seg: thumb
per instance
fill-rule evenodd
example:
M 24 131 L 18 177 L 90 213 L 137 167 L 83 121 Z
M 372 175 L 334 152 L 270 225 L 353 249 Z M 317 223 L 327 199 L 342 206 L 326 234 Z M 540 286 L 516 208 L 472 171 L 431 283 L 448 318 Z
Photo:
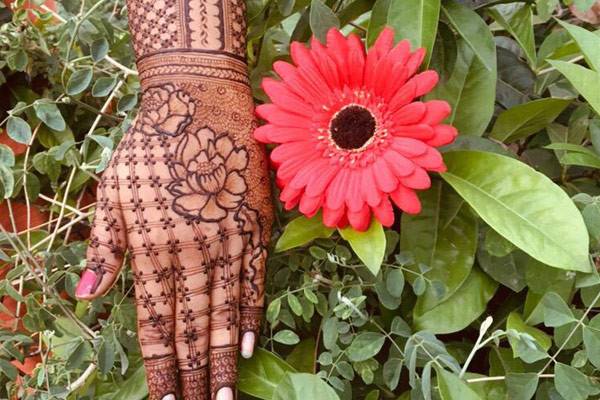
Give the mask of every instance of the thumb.
M 96 212 L 92 226 L 90 244 L 87 250 L 87 263 L 75 292 L 76 297 L 81 300 L 90 300 L 104 295 L 112 286 L 116 280 L 123 264 L 124 252 L 126 248 L 126 232 L 116 190 L 119 184 L 106 178 L 106 173 L 98 187 Z

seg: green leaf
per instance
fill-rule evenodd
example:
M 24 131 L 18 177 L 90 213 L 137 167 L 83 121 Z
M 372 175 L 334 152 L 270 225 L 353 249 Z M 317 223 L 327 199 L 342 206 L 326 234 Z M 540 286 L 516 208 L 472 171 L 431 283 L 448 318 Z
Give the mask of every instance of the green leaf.
M 66 92 L 70 95 L 76 95 L 82 93 L 88 87 L 92 80 L 93 74 L 93 70 L 90 68 L 86 68 L 84 69 L 78 70 L 71 75 L 67 83 Z
M 91 46 L 91 51 L 92 59 L 96 62 L 101 60 L 108 54 L 109 48 L 109 44 L 106 38 L 101 38 L 94 41 Z
M 330 28 L 339 28 L 340 24 L 339 20 L 335 13 L 321 0 L 311 0 L 309 19 L 311 30 L 316 37 L 323 43 L 326 41 L 326 35 Z
M 118 112 L 126 112 L 134 108 L 137 103 L 137 95 L 133 94 L 126 94 L 120 98 L 117 104 L 117 108 Z
M 2 165 L 9 168 L 13 167 L 15 164 L 15 157 L 13 152 L 11 148 L 3 144 L 0 144 L 0 165 Z
M 54 130 L 58 131 L 62 131 L 66 129 L 66 124 L 59 109 L 58 108 L 55 103 L 50 102 L 42 100 L 34 102 L 33 106 L 37 117 L 45 123 L 49 127 Z
M 531 258 L 520 250 L 514 251 L 504 256 L 495 256 L 480 248 L 477 254 L 478 265 L 491 277 L 498 282 L 508 287 L 516 292 L 520 292 L 526 285 L 523 268 L 524 261 Z
M 456 375 L 441 368 L 436 365 L 435 367 L 437 376 L 440 395 L 442 400 L 482 400 L 476 392 L 468 386 L 468 384 Z
M 551 123 L 567 106 L 571 102 L 570 100 L 551 98 L 544 98 L 515 106 L 501 113 L 494 124 L 490 137 L 503 142 L 509 143 L 524 138 L 541 130 Z
M 303 312 L 302 305 L 296 296 L 292 293 L 288 293 L 287 297 L 290 308 L 296 315 L 301 316 Z
M 367 39 L 369 45 L 373 44 L 384 27 L 388 26 L 394 29 L 396 39 L 408 39 L 413 49 L 421 47 L 426 48 L 426 60 L 424 64 L 426 67 L 431 56 L 436 35 L 440 10 L 440 0 L 377 0 L 373 6 L 372 14 L 369 24 Z
M 569 400 L 585 400 L 590 396 L 599 393 L 598 386 L 593 385 L 589 377 L 588 377 L 578 370 L 570 366 L 557 362 L 555 365 L 555 387 L 562 397 Z
M 528 325 L 524 322 L 520 314 L 516 312 L 511 312 L 507 318 L 506 327 L 507 330 L 513 330 L 521 334 L 526 334 L 533 338 L 539 347 L 540 348 L 532 348 L 528 346 L 521 340 L 512 336 L 509 336 L 509 342 L 513 351 L 513 356 L 518 357 L 528 363 L 534 362 L 547 357 L 546 350 L 547 352 L 552 343 L 551 338 L 544 332 Z
M 288 372 L 295 372 L 295 370 L 286 362 L 274 354 L 262 348 L 256 348 L 253 357 L 249 359 L 240 358 L 239 363 L 239 370 L 238 387 L 240 391 L 260 399 L 271 400 L 278 385 Z
M 272 400 L 305 400 L 309 399 L 330 400 L 340 400 L 335 391 L 316 375 L 304 373 L 287 373 L 285 375 L 273 394 Z
M 558 327 L 567 324 L 576 320 L 571 310 L 562 298 L 561 296 L 554 292 L 549 292 L 545 294 L 543 301 L 544 311 L 544 324 L 549 327 Z
M 600 169 L 600 157 L 594 154 L 580 153 L 567 153 L 562 156 L 559 160 L 561 164 L 566 165 L 573 165 L 593 168 Z
M 103 97 L 108 95 L 113 89 L 116 85 L 117 81 L 115 77 L 103 77 L 96 80 L 92 88 L 92 96 L 97 97 Z
M 495 65 L 495 59 L 492 70 L 487 70 L 474 54 L 464 40 L 458 40 L 457 45 L 457 57 L 451 75 L 443 79 L 443 83 L 437 85 L 431 93 L 426 96 L 426 100 L 439 99 L 447 101 L 451 107 L 451 115 L 444 121 L 455 126 L 461 135 L 468 135 L 481 136 L 485 131 L 494 113 L 494 109 L 497 75 Z
M 15 382 L 17 377 L 18 373 L 18 372 L 17 368 L 4 358 L 0 358 L 0 370 L 4 375 L 8 377 L 9 380 Z
M 585 346 L 585 350 L 587 357 L 591 364 L 595 366 L 597 369 L 600 368 L 600 315 L 596 315 L 590 320 L 588 324 L 583 326 L 583 341 Z
M 7 131 L 10 138 L 18 143 L 27 144 L 30 142 L 32 134 L 29 124 L 19 117 L 13 116 L 9 116 L 7 122 Z
M 12 170 L 3 165 L 0 165 L 0 184 L 2 184 L 3 192 L 3 198 L 7 199 L 11 197 L 13 193 L 15 184 L 14 177 Z
M 327 238 L 331 236 L 334 230 L 323 225 L 321 215 L 319 214 L 309 219 L 304 216 L 298 217 L 288 223 L 285 228 L 275 247 L 275 251 L 280 252 L 304 245 L 318 238 Z
M 281 330 L 283 331 L 279 331 L 273 336 L 273 340 L 279 343 L 280 343 L 288 345 L 292 345 L 296 344 L 300 342 L 298 335 L 294 332 L 290 330 Z
M 133 374 L 119 385 L 119 390 L 105 400 L 114 399 L 142 400 L 147 398 L 148 392 L 145 371 L 144 367 L 140 366 Z
M 315 362 L 315 350 L 316 344 L 314 338 L 308 338 L 301 341 L 286 358 L 286 361 L 299 372 L 303 372 L 312 373 L 314 368 Z M 326 354 L 325 352 L 320 354 Z
M 434 307 L 425 311 L 421 310 L 416 307 L 413 311 L 413 322 L 415 330 L 427 330 L 435 334 L 444 334 L 457 332 L 465 328 L 478 318 L 485 311 L 487 303 L 493 296 L 497 287 L 497 283 L 491 279 L 485 274 L 477 269 L 473 269 L 463 285 L 459 287 L 457 291 L 445 301 Z
M 382 225 L 377 221 L 373 220 L 368 230 L 364 232 L 359 232 L 349 227 L 342 229 L 338 229 L 343 239 L 347 241 L 358 257 L 375 276 L 377 275 L 384 257 L 386 244 L 386 237 Z
M 404 285 L 405 284 L 404 275 L 402 270 L 398 268 L 393 269 L 389 270 L 386 276 L 386 288 L 389 293 L 393 296 L 398 298 L 402 296 Z
M 385 341 L 385 337 L 381 333 L 371 332 L 362 332 L 357 335 L 347 349 L 347 354 L 349 359 L 354 362 L 363 361 L 367 360 L 377 355 L 381 349 Z
M 596 34 L 576 25 L 573 25 L 557 19 L 556 21 L 567 31 L 573 40 L 574 40 L 584 56 L 589 67 L 597 72 L 600 72 L 600 38 Z
M 600 115 L 600 73 L 586 68 L 579 65 L 557 60 L 548 60 L 549 63 L 567 78 L 567 79 L 575 88 L 588 102 L 590 106 L 594 109 L 596 113 Z
M 495 71 L 496 67 L 496 52 L 495 45 L 492 34 L 487 25 L 479 15 L 467 7 L 455 1 L 452 0 L 444 2 L 442 9 L 444 15 L 471 49 L 472 49 L 476 56 L 488 71 Z
M 98 367 L 102 374 L 108 374 L 114 365 L 115 359 L 115 348 L 110 340 L 103 340 L 98 349 L 97 357 Z
M 516 246 L 543 263 L 557 268 L 587 272 L 591 271 L 588 256 L 589 237 L 582 216 L 568 195 L 547 177 L 523 163 L 514 159 L 491 153 L 471 151 L 458 151 L 444 154 L 448 171 L 441 176 L 464 198 L 486 223 Z
M 531 8 L 529 4 L 514 3 L 512 4 L 503 4 L 486 9 L 497 23 L 509 33 L 518 43 L 521 47 L 530 65 L 535 67 L 536 63 L 535 42 L 533 27 L 532 14 Z
M 537 389 L 539 378 L 538 373 L 508 373 L 506 376 L 506 383 L 508 394 L 508 398 L 512 400 L 530 400 L 534 395 Z
M 446 288 L 444 297 L 438 297 L 432 285 L 428 285 L 426 292 L 417 301 L 416 307 L 423 312 L 427 311 L 451 296 L 465 282 L 471 271 L 474 262 L 478 239 L 477 218 L 470 209 L 452 188 L 440 181 L 435 181 L 430 189 L 420 194 L 422 209 L 421 213 L 417 215 L 402 214 L 401 232 L 411 232 L 401 237 L 401 247 L 403 251 L 408 251 L 413 255 L 415 263 L 410 269 L 418 273 L 418 264 L 426 265 L 431 269 L 424 275 L 430 280 L 437 280 L 443 282 Z M 407 274 L 407 279 L 412 283 L 415 278 L 416 274 Z

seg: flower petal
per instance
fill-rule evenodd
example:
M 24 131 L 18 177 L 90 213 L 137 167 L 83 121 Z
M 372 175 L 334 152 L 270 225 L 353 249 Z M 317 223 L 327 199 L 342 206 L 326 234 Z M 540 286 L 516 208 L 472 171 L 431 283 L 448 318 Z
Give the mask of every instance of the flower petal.
M 262 82 L 261 86 L 274 104 L 285 110 L 305 116 L 310 117 L 314 112 L 313 108 L 307 104 L 304 100 L 291 91 L 284 83 L 275 80 L 271 78 L 265 78 Z
M 344 203 L 345 197 L 346 187 L 349 175 L 349 171 L 346 169 L 341 169 L 338 175 L 337 174 L 330 184 L 326 193 L 326 203 L 329 208 L 333 209 L 337 209 L 341 207 Z
M 429 176 L 425 170 L 421 167 L 417 167 L 412 174 L 406 177 L 399 178 L 402 185 L 407 187 L 411 189 L 428 189 L 431 185 L 431 180 Z
M 348 210 L 347 214 L 348 220 L 353 229 L 361 232 L 367 230 L 370 224 L 371 220 L 371 212 L 369 207 L 365 204 L 360 210 L 356 212 Z
M 362 197 L 366 200 L 369 205 L 373 207 L 380 203 L 381 199 L 381 191 L 377 188 L 373 174 L 374 173 L 372 164 L 362 170 L 361 175 L 361 183 Z
M 365 203 L 361 195 L 360 187 L 361 177 L 360 171 L 354 170 L 349 171 L 349 176 L 347 184 L 346 193 L 346 198 L 345 202 L 348 207 L 348 211 L 356 212 L 360 211 L 365 205 Z
M 305 194 L 300 199 L 299 211 L 305 215 L 310 218 L 316 214 L 323 203 L 323 195 L 315 196 L 309 196 Z
M 343 206 L 336 209 L 332 209 L 325 206 L 323 208 L 323 221 L 324 225 L 328 227 L 333 228 L 337 227 L 340 221 L 343 217 L 345 213 L 345 207 Z
M 421 205 L 420 201 L 418 197 L 414 191 L 403 186 L 399 185 L 395 192 L 391 193 L 390 196 L 396 205 L 403 211 L 409 214 L 418 214 L 421 210 Z
M 434 137 L 426 141 L 428 145 L 436 147 L 442 146 L 451 143 L 455 139 L 458 133 L 455 127 L 448 125 L 439 125 L 434 128 Z
M 262 104 L 256 107 L 256 113 L 263 119 L 275 125 L 309 129 L 312 125 L 311 120 L 307 117 L 287 111 L 274 104 Z
M 392 117 L 393 122 L 398 125 L 410 125 L 418 123 L 422 121 L 426 113 L 427 109 L 426 103 L 418 102 L 413 102 L 406 105 L 393 114 Z
M 449 105 L 446 101 L 438 100 L 432 100 L 425 103 L 426 108 L 426 112 L 423 117 L 420 123 L 431 125 L 438 125 L 446 118 L 451 114 L 451 109 Z
M 390 227 L 394 222 L 394 213 L 392 205 L 388 197 L 382 197 L 381 202 L 378 206 L 372 208 L 373 213 L 375 217 L 382 225 L 386 227 Z
M 398 184 L 398 178 L 394 174 L 387 164 L 382 158 L 377 158 L 373 165 L 373 171 L 376 183 L 379 189 L 383 192 L 387 193 L 391 192 L 395 190 Z
M 390 169 L 396 177 L 403 177 L 411 175 L 414 171 L 415 165 L 413 161 L 394 151 L 390 150 L 391 151 L 387 151 L 382 155 Z

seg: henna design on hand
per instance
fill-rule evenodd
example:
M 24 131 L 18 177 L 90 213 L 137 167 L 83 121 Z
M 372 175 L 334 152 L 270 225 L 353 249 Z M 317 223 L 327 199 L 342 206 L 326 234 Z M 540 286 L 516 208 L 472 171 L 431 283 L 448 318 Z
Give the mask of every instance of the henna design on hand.
M 95 298 L 107 292 L 116 280 L 126 249 L 131 256 L 138 316 L 138 335 L 146 367 L 150 400 L 160 399 L 168 393 L 186 399 L 212 400 L 221 387 L 234 387 L 237 374 L 237 350 L 240 334 L 252 332 L 258 335 L 264 302 L 265 261 L 273 214 L 264 149 L 251 137 L 256 124 L 245 61 L 245 28 L 244 1 L 237 0 L 128 0 L 129 21 L 142 89 L 141 107 L 136 121 L 118 146 L 98 188 L 98 200 L 88 255 L 88 264 L 77 291 L 80 298 Z

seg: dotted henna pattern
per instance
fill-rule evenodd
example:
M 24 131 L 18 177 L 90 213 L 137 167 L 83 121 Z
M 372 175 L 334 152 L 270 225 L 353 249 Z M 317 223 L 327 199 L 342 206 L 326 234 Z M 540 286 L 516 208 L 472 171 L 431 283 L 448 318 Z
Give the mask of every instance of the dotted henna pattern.
M 131 258 L 135 288 L 139 339 L 146 367 L 150 399 L 161 399 L 165 394 L 173 393 L 185 400 L 214 399 L 217 390 L 225 386 L 234 387 L 237 374 L 237 354 L 240 334 L 249 331 L 259 333 L 264 303 L 265 261 L 273 214 L 264 148 L 253 139 L 252 132 L 256 126 L 245 60 L 245 6 L 242 0 L 128 0 L 129 21 L 142 89 L 141 107 L 135 122 L 115 151 L 98 187 L 98 200 L 86 267 L 96 272 L 95 292 L 104 294 L 116 280 L 126 250 Z

